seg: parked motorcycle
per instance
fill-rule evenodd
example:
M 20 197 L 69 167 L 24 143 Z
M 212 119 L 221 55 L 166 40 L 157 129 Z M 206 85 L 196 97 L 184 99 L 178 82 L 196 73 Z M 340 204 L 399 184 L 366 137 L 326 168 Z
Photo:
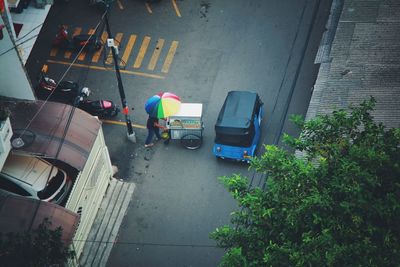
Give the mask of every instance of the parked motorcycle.
M 69 104 L 74 102 L 75 97 L 79 95 L 79 86 L 76 82 L 70 81 L 62 81 L 57 85 L 56 81 L 50 77 L 46 76 L 46 72 L 45 68 L 41 71 L 38 85 L 36 91 L 38 98 L 43 100 L 48 99 L 52 101 L 60 102 Z
M 99 50 L 102 45 L 102 44 L 98 39 L 96 35 L 82 34 L 73 36 L 71 39 L 68 34 L 67 27 L 64 25 L 60 25 L 59 28 L 55 38 L 53 41 L 53 46 L 62 47 L 60 48 L 68 49 L 72 49 L 79 50 L 83 47 L 87 50 L 93 50 L 91 49 Z
M 78 98 L 76 98 L 77 106 L 79 108 L 94 116 L 97 116 L 102 118 L 107 117 L 112 117 L 116 116 L 119 112 L 119 109 L 112 101 L 108 100 L 89 100 L 87 99 L 91 92 L 89 88 L 85 87 L 81 90 L 81 92 Z
M 107 117 L 112 117 L 116 116 L 119 112 L 120 111 L 118 107 L 111 101 L 107 100 L 83 100 L 78 104 L 78 108 L 79 108 L 85 111 L 94 116 L 97 116 L 102 118 Z
M 38 87 L 37 88 L 37 95 L 39 99 L 48 100 L 73 105 L 85 111 L 94 116 L 97 116 L 102 118 L 109 117 L 113 117 L 117 115 L 120 111 L 118 107 L 110 100 L 89 100 L 88 97 L 91 92 L 89 88 L 85 87 L 80 90 L 79 86 L 76 82 L 70 81 L 62 81 L 57 85 L 55 80 L 46 76 L 47 66 L 44 66 L 42 69 Z

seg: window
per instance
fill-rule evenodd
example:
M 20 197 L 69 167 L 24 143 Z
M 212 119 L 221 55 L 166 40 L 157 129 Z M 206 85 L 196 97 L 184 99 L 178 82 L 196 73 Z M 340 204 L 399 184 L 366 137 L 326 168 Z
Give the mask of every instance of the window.
M 65 179 L 64 174 L 64 173 L 59 170 L 56 176 L 51 178 L 44 190 L 43 190 L 37 193 L 40 199 L 46 199 L 50 197 L 58 191 Z
M 243 147 L 247 147 L 251 146 L 252 143 L 254 138 L 255 132 L 254 124 L 252 123 L 248 130 L 247 134 L 239 135 L 240 134 L 235 135 L 225 134 L 221 134 L 217 133 L 216 136 L 215 142 L 220 144 L 234 146 Z

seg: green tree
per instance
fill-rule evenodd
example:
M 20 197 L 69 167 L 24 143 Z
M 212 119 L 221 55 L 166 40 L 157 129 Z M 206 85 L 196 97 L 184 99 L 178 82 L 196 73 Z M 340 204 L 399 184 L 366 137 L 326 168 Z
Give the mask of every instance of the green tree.
M 306 122 L 299 116 L 292 117 L 292 121 L 301 128 L 300 138 L 284 135 L 284 143 L 295 150 L 305 152 L 303 157 L 298 157 L 286 150 L 273 146 L 265 145 L 266 152 L 260 157 L 253 160 L 250 165 L 255 171 L 265 174 L 267 178 L 265 191 L 259 188 L 249 188 L 247 178 L 236 175 L 220 178 L 242 209 L 233 213 L 231 219 L 232 225 L 218 228 L 209 236 L 217 241 L 218 246 L 225 248 L 226 253 L 221 262 L 220 266 L 389 266 L 399 266 L 400 262 L 400 129 L 387 129 L 381 124 L 374 122 L 371 113 L 376 101 L 372 98 L 358 106 L 349 107 L 349 111 L 337 110 L 329 115 L 319 116 L 312 120 Z
M 0 262 L 2 266 L 13 267 L 20 267 L 64 266 L 68 259 L 73 257 L 75 253 L 67 248 L 61 239 L 62 235 L 62 228 L 59 227 L 54 230 L 49 229 L 51 222 L 46 218 L 39 226 L 38 228 L 29 232 L 19 233 L 0 234 Z

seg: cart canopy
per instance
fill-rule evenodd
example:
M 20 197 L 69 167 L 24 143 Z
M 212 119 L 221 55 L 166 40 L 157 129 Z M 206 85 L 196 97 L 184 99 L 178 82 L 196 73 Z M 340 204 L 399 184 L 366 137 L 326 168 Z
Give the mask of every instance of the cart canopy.
M 248 135 L 251 128 L 255 113 L 258 109 L 261 103 L 261 102 L 257 93 L 246 91 L 230 91 L 227 96 L 223 105 L 221 109 L 215 126 L 215 130 L 217 134 L 230 135 Z

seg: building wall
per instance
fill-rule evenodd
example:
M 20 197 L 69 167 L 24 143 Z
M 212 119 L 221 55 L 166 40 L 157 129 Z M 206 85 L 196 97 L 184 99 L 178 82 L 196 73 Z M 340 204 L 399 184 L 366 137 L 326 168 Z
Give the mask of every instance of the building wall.
M 73 245 L 78 259 L 82 251 L 100 205 L 113 174 L 111 162 L 109 156 L 108 150 L 105 144 L 102 128 L 100 128 L 99 133 L 83 170 L 78 176 L 66 205 L 66 208 L 81 215 L 80 223 L 74 238 Z
M 113 174 L 109 153 L 106 145 L 101 126 L 84 168 L 79 174 L 73 187 L 65 207 L 74 212 L 80 214 L 80 222 L 75 234 L 72 246 L 75 250 L 77 259 L 81 255 L 84 245 L 94 221 L 97 213 Z M 15 45 L 15 33 L 11 33 L 4 27 L 3 32 L 4 36 L 0 43 L 0 96 L 8 97 L 27 100 L 35 100 L 34 90 L 33 90 L 21 58 L 21 55 Z M 7 24 L 10 19 L 10 14 L 4 13 L 0 17 L 0 24 Z
M 14 46 L 14 44 L 8 30 L 5 28 L 3 28 L 3 38 L 0 42 L 0 79 L 1 83 L 0 90 L 0 95 L 14 98 L 30 100 L 34 100 L 35 98 L 30 82 L 17 50 Z M 6 24 L 3 20 L 5 14 L 0 15 L 0 25 Z
M 11 143 L 10 141 L 13 134 L 11 126 L 10 119 L 8 118 L 2 122 L 0 118 L 0 170 L 2 169 L 6 160 L 11 149 Z

